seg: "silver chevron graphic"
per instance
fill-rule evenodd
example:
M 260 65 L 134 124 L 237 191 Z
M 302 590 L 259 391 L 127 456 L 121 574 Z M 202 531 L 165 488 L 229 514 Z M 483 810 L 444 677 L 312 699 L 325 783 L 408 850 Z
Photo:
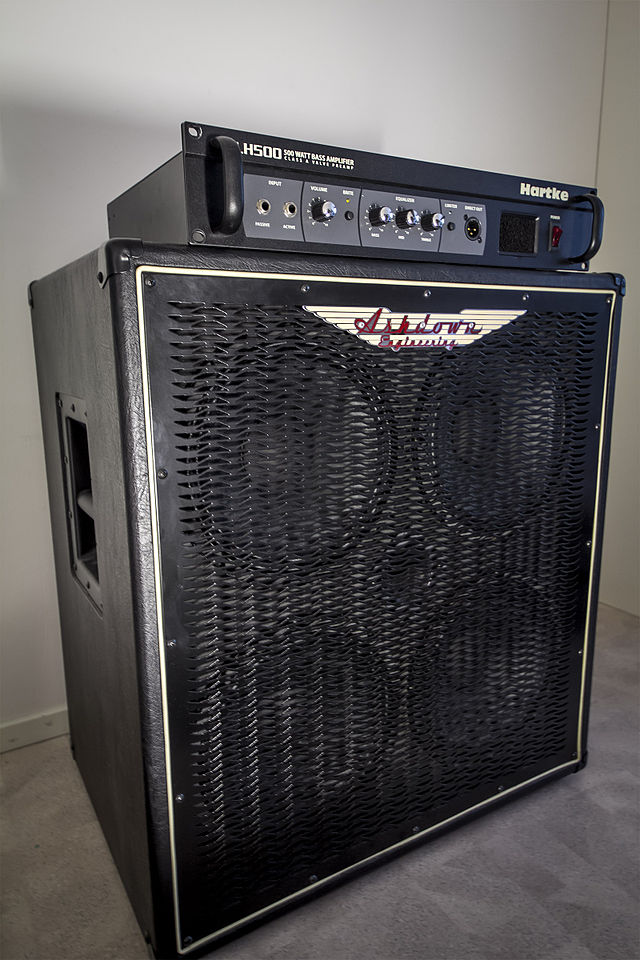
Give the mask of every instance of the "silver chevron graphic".
M 457 313 L 406 313 L 392 312 L 387 307 L 306 305 L 304 309 L 331 324 L 364 340 L 372 345 L 397 350 L 407 347 L 441 346 L 449 349 L 470 344 L 525 314 L 527 310 L 503 310 L 465 309 Z

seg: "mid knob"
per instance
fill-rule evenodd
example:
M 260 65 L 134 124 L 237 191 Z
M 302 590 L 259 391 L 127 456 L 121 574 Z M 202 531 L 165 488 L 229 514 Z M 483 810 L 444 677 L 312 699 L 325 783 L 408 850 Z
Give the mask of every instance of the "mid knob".
M 327 201 L 317 200 L 312 203 L 311 210 L 311 214 L 314 220 L 320 222 L 326 222 L 334 218 L 337 212 L 337 207 L 332 201 Z
M 401 228 L 409 228 L 417 225 L 420 221 L 420 217 L 418 211 L 414 209 L 401 209 L 396 212 L 395 217 L 397 226 Z
M 386 206 L 373 206 L 369 212 L 369 217 L 371 225 L 382 225 L 390 223 L 393 219 L 394 215 L 390 207 Z
M 445 217 L 440 213 L 426 213 L 421 216 L 420 222 L 422 227 L 425 231 L 435 231 L 443 228 L 445 221 Z

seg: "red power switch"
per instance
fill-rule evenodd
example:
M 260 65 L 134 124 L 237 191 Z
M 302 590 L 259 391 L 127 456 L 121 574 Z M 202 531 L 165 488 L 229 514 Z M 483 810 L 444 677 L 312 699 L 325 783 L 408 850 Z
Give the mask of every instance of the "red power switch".
M 558 225 L 552 225 L 551 230 L 550 247 L 551 249 L 559 247 L 559 243 L 563 232 L 562 228 Z

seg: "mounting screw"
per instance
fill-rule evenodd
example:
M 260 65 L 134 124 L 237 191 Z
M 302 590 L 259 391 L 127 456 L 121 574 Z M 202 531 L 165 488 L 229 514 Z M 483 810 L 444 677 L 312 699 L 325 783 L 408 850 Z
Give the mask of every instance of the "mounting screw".
M 502 792 L 504 791 L 504 787 L 503 785 L 499 785 L 498 788 L 498 792 Z
M 423 295 L 426 299 L 427 298 L 431 296 L 431 290 L 427 289 L 425 291 L 424 289 Z
M 62 407 L 63 406 L 63 402 L 61 398 L 58 398 L 57 401 L 57 405 L 58 407 Z
M 175 638 L 172 638 L 167 641 L 167 646 L 170 647 L 174 647 L 178 644 Z
M 69 510 L 68 509 L 67 514 L 68 519 L 72 519 L 73 518 L 73 514 L 71 510 Z
M 583 650 L 581 649 L 579 650 L 578 651 L 578 656 L 582 656 Z
M 578 753 L 574 752 L 571 754 L 571 758 L 573 759 L 577 759 L 577 754 Z
M 301 292 L 305 293 L 309 292 L 310 288 L 311 287 L 307 284 L 302 284 L 301 287 Z
M 193 938 L 191 936 L 187 936 L 183 938 L 183 946 L 187 946 L 193 942 Z
M 310 883 L 314 883 L 318 882 L 318 876 L 314 874 L 309 877 L 309 881 Z
M 610 297 L 608 297 L 606 301 L 606 302 L 609 306 L 612 302 L 612 298 Z
M 197 243 L 202 243 L 206 238 L 205 232 L 201 229 L 195 229 L 192 233 L 192 240 Z
M 531 296 L 527 293 L 522 296 L 522 300 L 524 301 L 528 301 L 530 297 Z
M 412 833 L 415 834 L 419 833 L 420 832 L 420 828 L 418 826 L 414 826 L 412 829 Z
M 145 285 L 149 287 L 153 287 L 156 283 L 155 279 L 151 278 L 146 278 L 145 281 Z
M 64 464 L 68 464 L 69 463 L 69 459 L 68 456 L 65 455 L 63 459 Z
M 157 470 L 157 477 L 160 479 L 166 479 L 168 475 L 168 471 L 164 468 L 161 468 Z
M 184 801 L 184 794 L 180 793 L 178 794 L 177 794 L 175 798 L 176 802 L 180 803 Z
M 589 548 L 592 546 L 592 542 L 593 541 L 589 540 L 585 542 L 588 549 Z
M 600 428 L 600 424 L 598 423 L 599 424 L 595 424 L 595 429 L 597 432 Z

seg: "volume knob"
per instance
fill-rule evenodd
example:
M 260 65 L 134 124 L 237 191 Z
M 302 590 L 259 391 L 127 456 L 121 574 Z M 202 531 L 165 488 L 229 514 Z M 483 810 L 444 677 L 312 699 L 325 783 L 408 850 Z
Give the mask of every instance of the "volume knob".
M 373 206 L 369 212 L 369 219 L 371 224 L 375 226 L 378 225 L 382 225 L 390 223 L 393 219 L 394 215 L 390 207 L 386 206 Z
M 445 221 L 445 217 L 440 213 L 424 213 L 421 218 L 420 221 L 422 229 L 426 231 L 435 231 L 443 228 Z
M 311 214 L 314 220 L 320 222 L 326 222 L 334 218 L 337 212 L 337 206 L 331 201 L 323 201 L 318 199 L 312 203 L 311 210 Z
M 414 226 L 420 222 L 420 217 L 418 211 L 414 209 L 401 209 L 396 212 L 395 218 L 397 226 L 401 228 L 409 228 Z

